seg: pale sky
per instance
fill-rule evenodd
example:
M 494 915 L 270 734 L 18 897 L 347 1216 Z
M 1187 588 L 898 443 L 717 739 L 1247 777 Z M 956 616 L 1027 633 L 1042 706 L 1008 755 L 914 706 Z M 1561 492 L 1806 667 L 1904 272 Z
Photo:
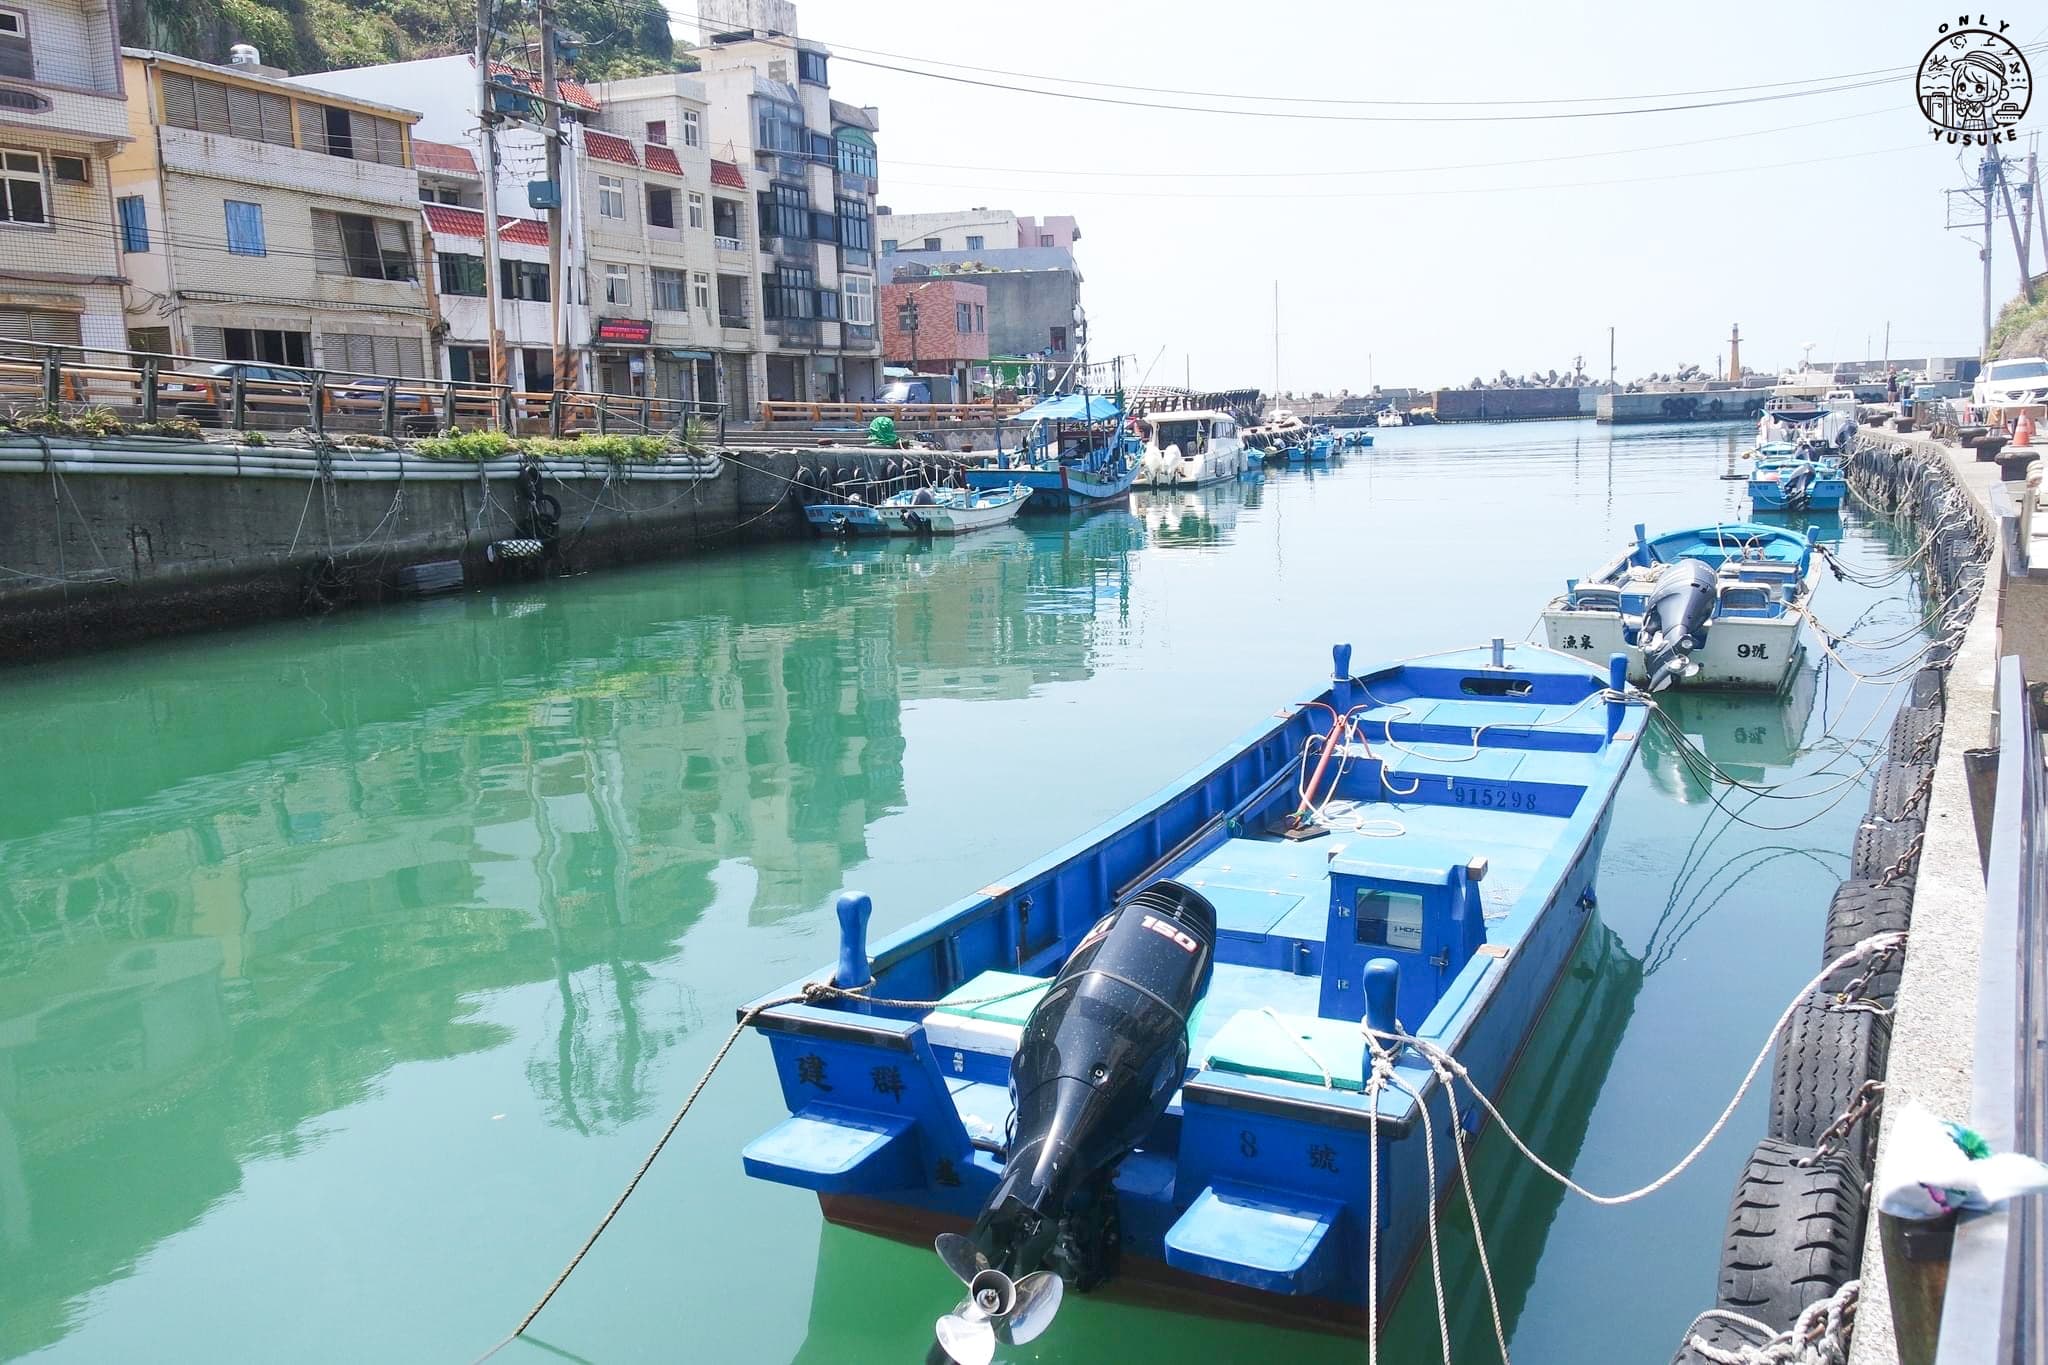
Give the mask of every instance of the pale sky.
M 983 206 L 1076 215 L 1094 355 L 1132 354 L 1155 382 L 1272 386 L 1274 281 L 1281 287 L 1281 382 L 1290 389 L 1462 384 L 1477 375 L 1566 368 L 1576 353 L 1604 379 L 1613 324 L 1620 376 L 1720 363 L 1731 323 L 1741 323 L 1745 363 L 1760 368 L 1796 365 L 1807 341 L 1818 358 L 1878 357 L 1889 321 L 1892 355 L 1971 354 L 1979 347 L 1981 269 L 1971 233 L 1945 231 L 1942 189 L 1967 183 L 1954 148 L 1934 145 L 1915 107 L 1912 69 L 1957 7 L 1932 3 L 1591 4 L 1159 3 L 956 4 L 799 0 L 799 32 L 838 48 L 831 75 L 835 98 L 880 107 L 881 201 L 901 213 Z M 1863 87 L 1707 109 L 1591 118 L 1452 123 L 1319 121 L 1144 110 L 981 88 L 860 65 L 853 59 L 909 65 L 882 53 L 1030 74 L 949 71 L 971 79 L 1038 86 L 1040 73 L 1188 92 L 1171 94 L 1068 85 L 1070 91 L 1148 101 L 1341 115 L 1522 114 L 1617 108 L 1614 104 L 1419 107 L 1222 101 L 1203 91 L 1340 100 L 1540 100 L 1749 88 L 1645 103 L 1755 99 L 1825 77 Z M 2023 45 L 2048 40 L 2048 14 L 2019 4 L 1985 14 Z M 2018 271 L 2004 223 L 1999 224 L 1994 297 L 2017 291 Z M 2048 95 L 2037 94 L 2020 132 L 2048 130 Z M 2036 225 L 2035 271 L 2046 270 L 2043 225 Z M 2048 78 L 2048 50 L 2030 54 L 2038 82 Z

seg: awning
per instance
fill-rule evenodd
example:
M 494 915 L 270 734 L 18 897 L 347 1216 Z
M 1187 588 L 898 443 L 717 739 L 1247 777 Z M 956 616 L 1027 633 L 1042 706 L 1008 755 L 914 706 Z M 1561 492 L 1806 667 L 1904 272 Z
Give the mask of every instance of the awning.
M 712 353 L 700 350 L 668 349 L 662 349 L 661 354 L 664 358 L 678 361 L 709 360 L 713 358 Z
M 1104 395 L 1063 394 L 1048 398 L 1006 420 L 1014 422 L 1063 421 L 1100 421 L 1115 420 L 1121 416 L 1121 408 L 1116 396 Z

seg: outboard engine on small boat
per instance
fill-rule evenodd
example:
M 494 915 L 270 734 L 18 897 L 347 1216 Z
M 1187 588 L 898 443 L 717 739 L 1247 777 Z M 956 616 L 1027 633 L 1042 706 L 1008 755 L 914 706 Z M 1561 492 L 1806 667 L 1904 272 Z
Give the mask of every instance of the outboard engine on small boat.
M 1701 668 L 1689 655 L 1704 642 L 1706 623 L 1710 619 L 1716 596 L 1716 571 L 1698 559 L 1683 559 L 1666 566 L 1655 580 L 1644 611 L 1640 636 L 1649 688 L 1653 693 L 1679 680 L 1697 675 Z
M 1114 1273 L 1117 1253 L 1114 1167 L 1152 1128 L 1183 1079 L 1189 1052 L 1189 1016 L 1209 987 L 1217 912 L 1200 893 L 1170 880 L 1159 880 L 1098 922 L 1081 941 L 1030 1016 L 1010 1068 L 1014 1118 L 1004 1172 L 968 1235 L 945 1233 L 936 1238 L 936 1252 L 969 1291 L 957 1308 L 938 1320 L 930 1364 L 988 1365 L 998 1341 L 1020 1344 L 1039 1336 L 1052 1321 L 1069 1279 L 1083 1292 Z
M 1781 487 L 1784 504 L 1789 510 L 1806 511 L 1810 504 L 1815 471 L 1814 464 L 1803 462 L 1787 468 L 1781 476 Z

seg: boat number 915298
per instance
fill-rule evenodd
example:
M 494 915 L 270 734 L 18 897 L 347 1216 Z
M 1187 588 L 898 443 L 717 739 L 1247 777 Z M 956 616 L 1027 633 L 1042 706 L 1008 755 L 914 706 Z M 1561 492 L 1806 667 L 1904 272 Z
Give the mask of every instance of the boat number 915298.
M 1491 809 L 1512 810 L 1534 810 L 1538 804 L 1535 794 L 1512 788 L 1461 783 L 1452 787 L 1455 804 Z

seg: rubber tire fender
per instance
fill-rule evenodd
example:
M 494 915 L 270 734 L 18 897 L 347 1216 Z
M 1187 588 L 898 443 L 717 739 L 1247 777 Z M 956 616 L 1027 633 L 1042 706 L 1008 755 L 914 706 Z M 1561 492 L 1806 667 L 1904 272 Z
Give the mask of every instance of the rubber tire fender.
M 1874 877 L 1845 880 L 1836 891 L 1829 908 L 1822 951 L 1822 966 L 1837 960 L 1857 944 L 1875 934 L 1907 931 L 1911 923 L 1913 888 L 1901 881 L 1884 887 Z M 1895 1002 L 1903 963 L 1903 953 L 1895 953 L 1870 976 L 1864 987 L 1864 997 L 1888 1008 Z M 1872 971 L 1873 961 L 1868 959 L 1842 967 L 1821 983 L 1824 995 L 1842 992 L 1858 977 Z
M 1696 1333 L 1688 1329 L 1671 1361 L 1671 1365 L 1719 1365 L 1712 1358 L 1696 1350 L 1690 1342 L 1695 1333 L 1710 1346 L 1723 1352 L 1738 1353 L 1744 1348 L 1760 1346 L 1771 1340 L 1771 1335 L 1745 1325 L 1717 1318 L 1700 1325 Z
M 1887 750 L 1890 759 L 1911 762 L 1933 762 L 1939 749 L 1939 737 L 1944 719 L 1942 707 L 1938 703 L 1930 707 L 1905 706 L 1896 714 L 1888 735 Z
M 1924 823 L 1917 819 L 1896 821 L 1866 820 L 1858 829 L 1852 845 L 1850 872 L 1852 878 L 1882 879 L 1901 857 L 1908 853 L 1914 842 L 1924 831 Z M 1917 874 L 1917 854 L 1899 878 L 1891 884 L 1910 886 Z
M 1832 1008 L 1827 1000 L 1809 999 L 1795 1009 L 1776 1045 L 1770 1103 L 1769 1136 L 1799 1147 L 1816 1147 L 1823 1133 L 1853 1104 L 1865 1080 L 1883 1078 L 1887 1064 L 1891 1029 L 1888 1020 L 1868 1009 Z M 1851 1129 L 1842 1147 L 1867 1166 L 1876 1126 L 1866 1117 Z
M 1933 774 L 1932 764 L 1892 758 L 1881 765 L 1871 791 L 1869 814 L 1872 819 L 1894 822 L 1924 819 L 1931 796 L 1931 788 L 1927 785 Z
M 1804 1307 L 1831 1296 L 1858 1273 L 1866 1202 L 1862 1164 L 1846 1154 L 1832 1154 L 1802 1168 L 1794 1158 L 1812 1157 L 1812 1151 L 1773 1137 L 1760 1141 L 1738 1179 L 1730 1204 L 1719 1274 L 1717 1304 L 1784 1331 Z

